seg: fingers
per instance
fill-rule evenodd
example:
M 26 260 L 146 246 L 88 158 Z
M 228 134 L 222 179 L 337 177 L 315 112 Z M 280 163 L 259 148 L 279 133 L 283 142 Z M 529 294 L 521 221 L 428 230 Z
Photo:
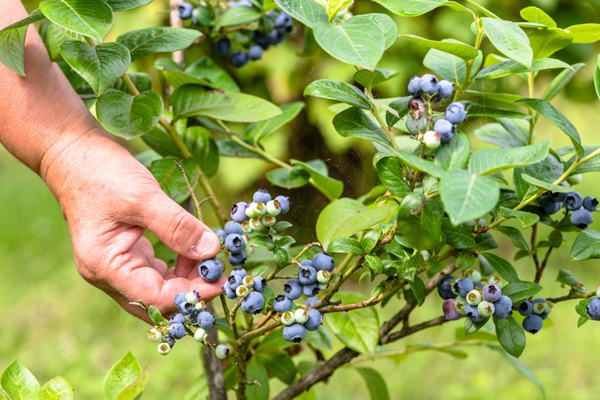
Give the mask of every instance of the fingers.
M 167 246 L 179 254 L 191 260 L 202 260 L 215 256 L 219 250 L 220 245 L 219 238 L 205 225 L 167 196 L 161 192 L 151 198 L 142 211 L 141 220 L 143 226 L 152 232 Z

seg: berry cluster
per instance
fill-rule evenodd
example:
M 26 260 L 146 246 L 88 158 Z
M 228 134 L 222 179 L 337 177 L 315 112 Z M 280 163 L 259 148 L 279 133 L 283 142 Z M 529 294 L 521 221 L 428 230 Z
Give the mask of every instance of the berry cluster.
M 600 320 L 600 286 L 599 286 L 596 292 L 596 296 L 591 298 L 586 308 L 587 315 L 588 315 L 590 319 L 595 320 Z
M 528 299 L 519 305 L 518 310 L 521 315 L 525 317 L 522 323 L 524 330 L 532 334 L 539 332 L 543 326 L 543 320 L 545 320 L 552 311 L 552 304 L 547 302 L 545 298 L 536 298 L 530 301 Z
M 437 286 L 438 292 L 441 298 L 445 300 L 442 307 L 446 319 L 451 320 L 457 320 L 465 316 L 472 322 L 481 322 L 492 316 L 499 319 L 504 319 L 511 315 L 513 310 L 512 300 L 508 296 L 502 295 L 501 289 L 502 285 L 502 279 L 496 276 L 491 277 L 485 285 L 481 280 L 481 273 L 475 270 L 467 271 L 464 278 L 457 278 L 451 275 L 444 276 Z
M 259 314 L 262 310 L 265 304 L 265 300 L 262 293 L 267 286 L 267 281 L 263 278 L 259 276 L 255 277 L 248 275 L 246 271 L 241 266 L 233 269 L 227 281 L 222 288 L 225 295 L 231 299 L 243 299 L 241 305 L 242 310 L 249 314 Z
M 439 102 L 452 96 L 454 92 L 454 84 L 446 80 L 439 81 L 437 77 L 431 74 L 426 74 L 421 77 L 415 76 L 409 81 L 408 88 L 408 92 L 413 96 L 409 101 L 409 108 L 411 116 L 407 121 L 407 127 L 411 133 L 418 134 L 423 143 L 429 148 L 435 149 L 442 143 L 448 143 L 452 138 L 456 130 L 455 126 L 466 120 L 467 116 L 467 112 L 463 104 L 459 102 L 454 102 L 447 106 L 446 110 L 436 119 L 433 125 L 433 130 L 430 129 L 431 121 L 428 119 L 434 117 L 434 115 L 428 115 L 431 111 L 431 103 Z M 423 130 L 427 131 L 423 134 Z
M 584 197 L 576 191 L 568 193 L 555 193 L 547 192 L 543 194 L 539 201 L 539 206 L 540 212 L 547 215 L 551 215 L 556 213 L 561 209 L 564 204 L 566 210 L 572 212 L 570 220 L 573 225 L 581 229 L 586 229 L 593 221 L 593 217 L 591 213 L 597 209 L 598 203 L 597 198 L 590 196 Z
M 254 193 L 252 202 L 240 202 L 231 206 L 230 215 L 234 224 L 238 224 L 242 232 L 247 234 L 260 232 L 266 227 L 271 227 L 277 222 L 276 217 L 281 214 L 286 214 L 289 210 L 290 203 L 288 197 L 282 196 L 277 196 L 274 200 L 266 189 L 260 189 Z M 223 231 L 217 231 L 217 234 L 221 236 Z

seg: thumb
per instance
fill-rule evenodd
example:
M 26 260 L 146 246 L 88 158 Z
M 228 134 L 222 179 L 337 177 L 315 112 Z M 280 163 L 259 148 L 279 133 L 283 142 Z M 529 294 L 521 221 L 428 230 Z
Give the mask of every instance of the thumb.
M 213 231 L 171 199 L 161 191 L 148 202 L 142 211 L 142 225 L 153 233 L 167 246 L 182 256 L 195 260 L 201 260 L 214 257 L 220 249 L 220 242 L 218 237 Z

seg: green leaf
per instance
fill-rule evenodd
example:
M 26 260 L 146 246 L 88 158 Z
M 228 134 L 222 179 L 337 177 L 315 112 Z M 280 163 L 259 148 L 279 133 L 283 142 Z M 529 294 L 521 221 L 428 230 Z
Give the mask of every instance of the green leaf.
M 400 36 L 414 43 L 431 49 L 435 49 L 456 56 L 465 61 L 470 61 L 478 56 L 478 50 L 467 44 L 455 41 L 437 41 L 424 38 L 415 35 L 403 34 Z
M 105 378 L 103 392 L 104 400 L 116 400 L 120 392 L 132 383 L 136 378 L 142 374 L 142 369 L 138 361 L 130 351 L 125 356 L 110 369 Z
M 550 69 L 571 69 L 572 67 L 568 64 L 560 60 L 549 58 L 545 58 L 541 59 L 534 59 L 530 68 L 523 65 L 513 60 L 509 60 L 494 64 L 481 70 L 474 79 L 483 80 L 497 79 L 506 76 L 514 74 L 526 73 L 532 71 L 538 71 Z
M 475 103 L 464 101 L 463 103 L 468 112 L 469 117 L 481 117 L 504 118 L 525 118 L 526 114 L 520 112 L 502 108 L 498 107 L 489 106 L 482 104 Z
M 96 108 L 98 119 L 105 129 L 118 136 L 128 139 L 132 139 L 144 135 L 155 127 L 158 123 L 162 114 L 163 106 L 162 98 L 158 93 L 153 91 L 145 92 L 135 96 L 113 89 L 108 90 L 99 97 L 96 104 Z
M 536 187 L 553 192 L 560 193 L 568 193 L 572 191 L 572 187 L 566 186 L 557 185 L 539 180 L 539 179 L 532 177 L 527 174 L 521 174 L 521 178 L 526 182 Z
M 206 176 L 211 177 L 217 172 L 219 165 L 220 158 L 218 145 L 208 130 L 199 126 L 188 127 L 181 137 L 190 151 L 194 159 Z
M 500 147 L 507 148 L 525 146 L 527 142 L 527 139 L 519 129 L 515 130 L 509 130 L 499 123 L 491 123 L 484 125 L 474 131 L 475 136 L 480 140 L 484 142 L 494 144 Z
M 408 104 L 411 97 L 407 96 L 408 97 L 404 97 L 394 100 L 387 106 L 396 112 L 398 114 L 396 115 L 388 110 L 387 109 L 386 116 L 386 122 L 388 127 L 392 127 L 408 114 Z
M 466 66 L 465 61 L 455 56 L 432 48 L 426 55 L 423 61 L 423 65 L 436 73 L 442 78 L 461 85 L 464 81 L 466 76 Z M 472 76 L 476 74 L 482 64 L 483 56 L 480 51 L 478 57 L 474 60 L 472 70 Z M 455 43 L 461 43 L 452 39 L 445 39 L 444 42 Z
M 330 200 L 338 199 L 343 192 L 344 186 L 342 182 L 328 176 L 326 164 L 321 160 L 313 160 L 305 163 L 301 161 L 293 159 L 289 161 L 292 165 L 301 167 L 303 169 L 309 174 L 313 181 L 313 185 L 320 191 Z
M 135 400 L 140 398 L 150 378 L 150 374 L 148 370 L 144 369 L 143 373 L 140 375 L 131 383 L 120 392 L 116 399 L 117 400 L 129 400 L 133 399 Z
M 391 149 L 392 144 L 390 139 L 380 127 L 360 109 L 355 107 L 350 107 L 336 115 L 333 120 L 333 124 L 338 133 L 344 137 L 356 137 L 376 143 Z
M 510 282 L 516 282 L 520 280 L 516 271 L 512 264 L 500 257 L 496 255 L 491 253 L 484 252 L 480 254 L 485 258 L 485 259 L 500 276 L 504 279 Z
M 529 253 L 530 251 L 529 246 L 527 242 L 524 238 L 520 230 L 516 228 L 507 226 L 499 226 L 495 228 L 499 232 L 509 237 L 514 246 Z
M 161 325 L 165 320 L 165 319 L 159 309 L 152 305 L 151 304 L 148 308 L 148 314 L 151 320 L 157 325 Z
M 390 398 L 389 392 L 385 381 L 381 375 L 375 370 L 371 368 L 360 367 L 354 369 L 361 375 L 365 382 L 371 398 L 371 400 L 389 400 Z
M 42 1 L 40 4 L 40 10 L 47 19 L 69 31 L 75 32 L 94 39 L 101 43 L 109 31 L 112 26 L 113 18 L 113 12 L 110 6 L 104 1 L 90 0 L 62 0 L 58 1 Z
M 527 98 L 519 101 L 519 103 L 523 103 L 535 111 L 539 113 L 555 125 L 569 137 L 579 157 L 583 155 L 584 151 L 581 142 L 577 129 L 573 125 L 560 111 L 551 104 L 544 100 Z
M 490 318 L 488 317 L 483 320 L 478 322 L 474 322 L 468 319 L 466 319 L 464 327 L 465 329 L 465 335 L 470 335 L 478 331 L 486 325 Z
M 290 189 L 301 187 L 307 184 L 310 178 L 310 174 L 301 167 L 297 166 L 290 168 L 281 168 L 269 171 L 266 175 L 267 179 L 274 185 L 285 188 Z
M 273 104 L 261 98 L 242 93 L 222 91 L 209 91 L 197 85 L 185 85 L 178 88 L 173 94 L 170 99 L 170 103 L 173 109 L 176 120 L 193 116 L 204 116 L 216 119 L 235 122 L 256 122 L 271 118 L 281 114 L 281 110 Z
M 502 287 L 502 294 L 508 296 L 512 300 L 513 304 L 517 304 L 533 296 L 539 292 L 544 288 L 536 283 L 525 281 L 519 281 L 510 283 Z
M 183 157 L 179 148 L 175 145 L 166 132 L 158 128 L 154 128 L 149 132 L 146 135 L 142 136 L 142 140 L 153 150 L 157 152 L 160 156 L 173 156 L 181 158 Z
M 349 237 L 364 229 L 369 228 L 380 223 L 388 218 L 392 212 L 396 209 L 392 203 L 387 203 L 370 209 L 358 201 L 347 198 L 343 198 L 332 202 L 323 209 L 318 218 L 316 225 L 316 231 L 317 237 L 324 248 L 328 248 L 330 243 L 336 238 L 345 237 Z
M 5 27 L 1 30 L 7 30 L 24 27 L 36 22 L 46 19 L 42 12 L 38 8 L 33 11 L 25 18 Z
M 61 53 L 64 60 L 81 76 L 85 79 L 97 95 L 101 95 L 104 91 L 115 83 L 121 76 L 127 72 L 130 62 L 130 55 L 128 49 L 124 46 L 118 43 L 107 43 L 102 46 L 91 46 L 87 43 L 73 40 L 70 40 L 63 43 Z
M 446 2 L 446 0 L 373 0 L 394 13 L 404 17 L 416 17 L 424 14 L 438 7 Z
M 445 173 L 440 182 L 440 188 L 441 196 L 445 209 L 454 225 L 469 221 L 482 216 L 491 211 L 495 206 L 499 199 L 499 186 L 497 182 L 487 177 L 479 176 L 468 171 L 458 169 L 454 169 Z
M 367 267 L 371 277 L 371 281 L 373 281 L 375 277 L 383 272 L 383 262 L 378 256 L 370 254 L 366 254 L 368 255 L 365 255 L 365 264 Z
M 10 29 L 4 29 L 0 31 L 0 62 L 13 71 L 22 76 L 26 76 L 25 69 L 25 42 L 28 26 L 23 26 L 25 27 Z
M 380 69 L 378 68 L 372 71 L 364 69 L 358 70 L 354 76 L 354 80 L 363 86 L 370 89 L 380 84 L 396 77 L 399 75 L 399 72 L 394 70 L 388 69 Z
M 435 157 L 435 164 L 444 169 L 447 170 L 456 168 L 461 169 L 466 167 L 470 154 L 470 146 L 469 141 L 466 135 L 459 131 L 453 137 L 450 142 L 446 143 L 437 150 Z
M 3 390 L 7 393 L 11 400 L 37 400 L 40 393 L 40 385 L 32 373 L 22 364 L 15 360 L 9 365 L 3 373 L 0 382 Z
M 528 212 L 511 209 L 504 207 L 500 206 L 499 208 L 500 212 L 504 218 L 508 219 L 512 218 L 516 218 L 521 222 L 523 229 L 533 225 L 538 222 L 540 218 L 537 214 L 530 213 Z
M 476 243 L 472 233 L 467 227 L 461 226 L 453 226 L 448 219 L 444 218 L 442 226 L 442 232 L 446 238 L 446 243 L 456 249 L 469 249 L 475 247 Z
M 487 36 L 495 47 L 506 56 L 530 68 L 532 64 L 533 54 L 528 37 L 518 25 L 512 22 L 499 19 L 484 17 L 482 20 L 484 29 Z
M 249 125 L 247 128 L 246 135 L 247 139 L 255 144 L 266 138 L 281 128 L 295 118 L 301 111 L 304 107 L 304 102 L 294 102 L 281 106 L 281 114 L 270 119 Z
M 545 58 L 566 47 L 572 43 L 574 37 L 572 33 L 566 30 L 558 28 L 550 28 L 535 31 L 530 34 L 529 38 L 534 58 Z
M 309 96 L 327 99 L 334 100 L 367 110 L 371 109 L 371 103 L 364 93 L 355 86 L 344 82 L 325 79 L 320 79 L 310 83 L 305 89 L 304 94 L 305 96 Z
M 541 392 L 544 399 L 546 398 L 544 387 L 534 374 L 524 365 L 516 358 L 509 354 L 499 346 L 490 344 L 488 347 L 494 350 L 499 351 L 516 370 L 522 375 L 533 383 Z
M 67 41 L 72 40 L 85 41 L 84 36 L 70 32 L 59 26 L 54 24 L 49 24 L 44 39 L 44 43 L 52 61 L 61 61 L 62 59 L 61 50 L 62 52 L 62 45 Z
M 320 22 L 328 22 L 328 16 L 324 7 L 318 3 L 312 0 L 274 0 L 277 5 L 284 11 L 297 20 L 310 28 L 314 28 L 314 25 Z
M 563 173 L 563 164 L 558 161 L 552 154 L 549 154 L 544 161 L 522 168 L 515 168 L 513 175 L 516 197 L 521 201 L 530 197 L 538 191 L 536 187 L 529 184 L 523 179 L 522 175 L 526 174 L 530 176 L 546 182 L 552 182 L 559 178 Z
M 61 376 L 57 376 L 46 383 L 42 386 L 40 396 L 42 400 L 75 400 L 74 386 L 65 378 Z
M 385 36 L 377 24 L 370 19 L 359 16 L 356 16 L 343 23 L 334 25 L 324 22 L 317 23 L 314 27 L 314 32 L 317 43 L 329 54 L 343 62 L 353 65 L 369 69 L 375 69 L 382 55 L 385 48 Z
M 378 25 L 384 36 L 385 40 L 385 44 L 384 49 L 390 48 L 396 41 L 398 37 L 398 30 L 397 26 L 395 22 L 391 17 L 386 14 L 378 13 L 370 13 L 366 14 L 361 14 L 355 17 L 361 19 L 368 19 L 372 21 Z
M 541 142 L 527 146 L 497 149 L 485 149 L 474 152 L 469 159 L 469 171 L 481 175 L 489 175 L 507 169 L 526 166 L 543 161 L 547 156 L 550 146 L 550 139 Z
M 197 184 L 199 177 L 199 167 L 192 158 L 183 160 L 170 157 L 166 157 L 158 160 L 153 161 L 149 169 L 161 186 L 164 192 L 176 202 L 181 203 L 187 199 L 190 195 L 184 178 L 181 172 L 174 162 L 175 160 L 183 167 L 192 188 Z
M 534 23 L 539 23 L 544 25 L 549 28 L 555 28 L 557 25 L 555 21 L 546 13 L 538 7 L 531 6 L 523 9 L 520 12 L 521 17 L 526 21 Z
M 144 92 L 152 90 L 152 81 L 149 75 L 145 73 L 135 72 L 131 72 L 126 74 L 131 80 L 134 85 L 139 92 Z M 130 94 L 134 94 L 123 80 L 122 77 L 113 85 L 113 88 L 122 91 L 126 92 Z
M 377 172 L 380 181 L 385 188 L 387 190 L 394 195 L 399 197 L 403 197 L 410 193 L 410 189 L 405 179 L 397 159 L 390 155 L 383 153 L 377 153 L 373 158 L 373 162 L 376 173 Z
M 342 253 L 358 255 L 363 255 L 363 251 L 360 243 L 356 239 L 352 238 L 337 238 L 332 241 L 327 248 L 327 253 Z
M 437 178 L 441 178 L 445 171 L 434 163 L 425 160 L 420 157 L 404 151 L 398 150 L 394 150 L 394 155 L 400 159 L 402 163 L 410 167 L 419 171 L 424 172 Z
M 547 88 L 543 96 L 543 100 L 550 101 L 559 93 L 561 92 L 572 79 L 575 75 L 585 64 L 581 63 L 571 65 L 572 69 L 562 71 L 559 75 L 557 75 Z
M 423 305 L 425 298 L 427 294 L 425 285 L 421 278 L 415 276 L 413 280 L 409 282 L 410 287 L 419 307 Z
M 262 15 L 258 10 L 253 7 L 238 6 L 240 7 L 232 7 L 228 8 L 223 12 L 213 21 L 215 26 L 215 30 L 217 31 L 224 27 L 242 25 L 260 19 Z
M 364 234 L 361 240 L 361 246 L 365 254 L 366 253 L 371 253 L 375 248 L 381 237 L 383 233 L 382 229 L 377 228 L 367 232 L 368 233 Z
M 261 385 L 248 385 L 246 389 L 246 394 L 250 400 L 269 400 L 269 380 L 267 370 L 265 366 L 258 357 L 252 357 L 247 364 L 247 380 L 250 382 L 256 381 Z
M 275 260 L 279 266 L 286 266 L 289 260 L 289 256 L 288 252 L 284 249 L 280 248 L 275 248 L 273 251 L 273 255 Z
M 590 23 L 586 24 L 580 24 L 571 26 L 566 29 L 574 35 L 573 43 L 592 43 L 597 42 L 600 38 L 600 24 Z
M 514 357 L 519 357 L 525 348 L 526 343 L 525 332 L 521 326 L 511 314 L 505 319 L 500 319 L 494 318 L 496 329 L 496 334 L 501 345 L 508 353 Z
M 588 291 L 583 284 L 571 271 L 564 269 L 560 269 L 556 279 L 556 281 L 562 284 L 567 285 L 571 287 L 579 293 L 588 293 Z
M 139 60 L 157 52 L 172 52 L 185 49 L 189 46 L 196 40 L 204 35 L 198 30 L 172 27 L 155 27 L 138 30 L 130 31 L 118 37 L 117 42 L 126 46 L 130 51 L 132 61 Z
M 158 65 L 158 59 L 154 66 L 162 70 L 165 77 L 171 86 L 175 89 L 186 84 L 195 84 L 205 86 L 213 89 L 233 91 L 235 92 L 239 91 L 239 87 L 230 75 L 220 66 L 208 57 L 203 57 L 188 66 L 185 71 L 181 71 L 178 65 L 162 65 Z
M 338 338 L 343 343 L 348 347 L 362 354 L 373 356 L 376 351 L 379 339 L 379 321 L 377 313 L 374 308 L 369 307 L 346 312 L 332 313 L 327 316 L 326 320 L 333 332 Z M 335 298 L 342 300 L 342 304 L 350 304 L 357 303 L 365 299 L 361 294 L 343 292 L 335 294 Z
M 572 246 L 570 254 L 570 261 L 580 261 L 600 258 L 600 233 L 592 230 L 584 230 L 579 233 Z
M 398 230 L 404 237 L 410 246 L 418 250 L 425 250 L 434 248 L 440 241 L 441 228 L 443 213 L 443 206 L 440 201 L 433 200 L 429 200 L 423 205 L 424 198 L 420 195 L 410 194 L 403 199 L 398 216 Z
M 267 371 L 272 375 L 276 377 L 284 383 L 291 384 L 295 380 L 297 373 L 296 367 L 290 356 L 286 353 L 282 351 L 271 351 L 267 352 L 262 352 L 257 354 L 258 360 L 263 363 Z
M 112 9 L 115 12 L 130 10 L 144 6 L 152 2 L 154 0 L 104 0 Z

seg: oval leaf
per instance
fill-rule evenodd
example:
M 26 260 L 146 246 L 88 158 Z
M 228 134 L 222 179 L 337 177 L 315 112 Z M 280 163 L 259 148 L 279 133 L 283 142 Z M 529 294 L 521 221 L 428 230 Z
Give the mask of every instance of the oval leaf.
M 130 31 L 118 37 L 117 42 L 126 46 L 130 51 L 132 61 L 141 59 L 153 53 L 160 52 L 171 52 L 185 49 L 189 46 L 197 39 L 204 35 L 198 30 L 170 27 L 156 27 L 145 29 Z
M 533 54 L 528 37 L 522 29 L 516 24 L 512 22 L 499 19 L 484 17 L 482 19 L 485 32 L 487 36 L 495 47 L 506 56 L 522 64 L 528 68 L 532 65 Z
M 109 31 L 112 26 L 113 16 L 113 11 L 109 5 L 103 1 L 91 0 L 61 0 L 59 1 L 42 1 L 40 4 L 40 10 L 47 19 L 69 31 L 81 34 L 85 36 L 90 37 L 101 43 Z
M 151 91 L 142 93 L 136 96 L 133 96 L 127 93 L 111 89 L 107 91 L 99 97 L 96 106 L 98 119 L 105 128 L 110 132 L 118 136 L 128 139 L 132 139 L 143 135 L 153 129 L 159 122 L 163 108 L 163 104 L 161 96 L 157 92 Z
M 372 107 L 371 103 L 364 93 L 355 86 L 344 82 L 325 79 L 321 79 L 312 82 L 305 88 L 304 95 L 309 96 L 327 99 L 334 100 L 360 108 L 368 110 Z

